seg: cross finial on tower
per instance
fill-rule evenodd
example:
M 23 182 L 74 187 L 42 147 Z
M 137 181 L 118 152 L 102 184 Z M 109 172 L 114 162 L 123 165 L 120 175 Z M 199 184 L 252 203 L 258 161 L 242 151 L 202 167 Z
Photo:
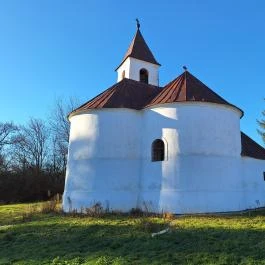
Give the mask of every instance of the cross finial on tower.
M 184 71 L 186 72 L 188 68 L 185 66 L 183 66 Z
M 136 18 L 137 28 L 138 29 L 140 29 L 140 23 L 138 19 L 139 18 Z

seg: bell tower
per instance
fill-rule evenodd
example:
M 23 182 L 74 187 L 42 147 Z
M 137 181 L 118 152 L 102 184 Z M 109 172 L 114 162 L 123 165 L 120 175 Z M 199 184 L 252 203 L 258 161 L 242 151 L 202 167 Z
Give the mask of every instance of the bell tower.
M 136 20 L 137 24 L 137 30 L 135 35 L 120 65 L 116 69 L 118 76 L 117 82 L 121 81 L 124 78 L 132 79 L 133 80 L 143 82 L 152 85 L 159 86 L 159 67 L 161 66 L 156 60 L 154 56 L 145 41 L 141 33 L 140 28 L 140 24 L 137 18 Z

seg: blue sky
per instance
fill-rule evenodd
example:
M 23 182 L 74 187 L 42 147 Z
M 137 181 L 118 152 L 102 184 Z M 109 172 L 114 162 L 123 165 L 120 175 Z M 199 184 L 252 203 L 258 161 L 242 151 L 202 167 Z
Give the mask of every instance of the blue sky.
M 160 84 L 165 84 L 182 73 L 182 66 L 186 65 L 189 71 L 228 101 L 244 110 L 245 114 L 241 121 L 241 129 L 261 144 L 262 142 L 256 131 L 257 127 L 256 120 L 261 118 L 261 111 L 265 109 L 265 38 L 265 1 L 209 1 L 171 1 L 167 0 L 159 1 L 100 1 L 38 0 L 18 0 L 0 2 L 0 98 L 1 122 L 12 120 L 17 123 L 24 123 L 31 117 L 46 118 L 57 98 L 78 98 L 82 103 L 101 92 L 116 82 L 116 74 L 114 70 L 119 64 L 135 32 L 135 17 L 140 18 L 141 30 L 156 58 L 162 65 L 160 72 Z

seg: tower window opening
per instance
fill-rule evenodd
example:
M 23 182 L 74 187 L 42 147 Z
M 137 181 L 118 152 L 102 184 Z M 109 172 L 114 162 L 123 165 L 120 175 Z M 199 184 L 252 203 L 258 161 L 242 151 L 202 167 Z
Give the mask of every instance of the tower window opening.
M 125 77 L 125 70 L 123 70 L 122 75 L 122 79 L 126 78 Z
M 143 68 L 143 69 L 140 70 L 140 82 L 142 82 L 148 84 L 148 71 L 147 70 Z
M 164 142 L 160 139 L 155 139 L 157 140 L 153 141 L 152 146 L 152 160 L 153 162 L 158 161 L 164 161 L 165 155 L 165 147 Z

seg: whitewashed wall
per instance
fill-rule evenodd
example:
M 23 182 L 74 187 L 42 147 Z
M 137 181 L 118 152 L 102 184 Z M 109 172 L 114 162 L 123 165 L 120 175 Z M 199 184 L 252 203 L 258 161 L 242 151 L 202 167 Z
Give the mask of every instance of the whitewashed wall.
M 176 103 L 174 104 L 165 104 L 145 111 L 144 116 L 143 128 L 144 130 L 142 142 L 143 150 L 142 152 L 143 156 L 141 186 L 141 204 L 148 204 L 151 209 L 157 211 L 168 211 L 177 213 L 221 211 L 235 210 L 242 206 L 242 178 L 239 173 L 240 167 L 240 156 L 241 150 L 240 127 L 239 122 L 241 113 L 236 109 L 216 104 L 194 103 Z M 152 141 L 158 138 L 163 139 L 166 146 L 166 159 L 162 162 L 151 162 L 151 153 L 150 148 Z
M 241 114 L 236 108 L 208 103 L 175 103 L 158 106 L 140 111 L 125 109 L 108 109 L 94 110 L 71 117 L 71 128 L 66 182 L 63 203 L 64 210 L 85 208 L 91 206 L 97 202 L 101 202 L 103 206 L 112 209 L 126 211 L 138 207 L 152 211 L 169 211 L 175 213 L 191 213 L 233 211 L 256 207 L 265 205 L 265 183 L 262 178 L 265 170 L 265 161 L 248 158 L 241 158 L 240 118 Z M 164 162 L 151 162 L 151 144 L 156 139 L 163 139 L 166 147 L 166 156 Z
M 244 179 L 243 180 L 243 187 L 244 195 L 246 199 L 246 208 L 250 208 L 265 207 L 265 183 L 263 175 L 263 172 L 265 172 L 265 160 L 260 160 L 252 158 L 247 157 L 243 157 L 241 161 L 241 173 Z
M 139 60 L 134 58 L 128 57 L 121 66 L 117 69 L 118 77 L 117 81 L 119 82 L 123 79 L 122 76 L 123 71 L 125 71 L 125 77 L 136 81 L 140 81 L 140 74 L 139 74 L 141 69 L 144 68 L 148 71 L 149 77 L 149 84 L 157 86 L 159 85 L 159 66 L 154 64 Z
M 129 75 L 130 63 L 130 58 L 127 58 L 120 66 L 116 71 L 117 71 L 117 82 L 120 82 L 123 78 L 123 72 L 125 73 L 124 77 L 129 79 Z
M 140 131 L 139 120 L 140 112 L 126 109 L 120 109 L 118 110 L 110 109 L 104 110 L 95 110 L 85 114 L 76 115 L 70 118 L 71 124 L 68 165 L 67 168 L 63 207 L 66 212 L 69 208 L 78 209 L 92 206 L 97 202 L 101 202 L 103 206 L 112 209 L 128 211 L 135 206 L 138 193 L 138 186 L 140 174 Z

